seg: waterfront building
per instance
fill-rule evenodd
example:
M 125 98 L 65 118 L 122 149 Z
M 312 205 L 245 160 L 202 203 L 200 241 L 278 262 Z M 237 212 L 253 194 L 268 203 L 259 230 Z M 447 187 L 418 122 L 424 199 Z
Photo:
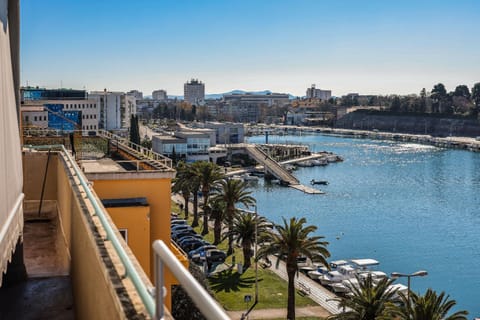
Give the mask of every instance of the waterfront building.
M 105 90 L 103 91 L 94 91 L 89 93 L 89 99 L 93 99 L 97 103 L 99 110 L 99 128 L 101 129 L 123 133 L 127 132 L 130 126 L 130 120 L 131 116 L 136 114 L 136 100 L 134 96 L 126 94 L 123 92 L 113 92 Z
M 196 122 L 191 124 L 193 128 L 203 128 L 215 130 L 215 141 L 213 145 L 218 144 L 240 143 L 244 143 L 244 127 L 243 123 L 221 122 Z
M 168 98 L 166 90 L 156 90 L 152 92 L 152 99 L 158 101 L 164 101 L 168 99 Z
M 189 82 L 184 83 L 184 101 L 185 101 L 193 105 L 193 104 L 198 105 L 203 103 L 205 99 L 205 84 L 200 81 L 197 79 L 193 79 Z
M 310 88 L 307 88 L 306 95 L 307 98 L 312 99 L 319 99 L 323 101 L 326 101 L 330 99 L 332 95 L 331 94 L 331 90 L 327 90 L 317 89 L 315 84 L 312 84 Z
M 188 130 L 185 131 L 177 132 L 173 135 L 157 135 L 152 137 L 152 149 L 153 151 L 164 155 L 168 157 L 174 157 L 178 160 L 182 159 L 187 162 L 204 161 L 209 161 L 209 147 L 216 145 L 212 143 L 212 139 L 215 139 L 214 131 Z

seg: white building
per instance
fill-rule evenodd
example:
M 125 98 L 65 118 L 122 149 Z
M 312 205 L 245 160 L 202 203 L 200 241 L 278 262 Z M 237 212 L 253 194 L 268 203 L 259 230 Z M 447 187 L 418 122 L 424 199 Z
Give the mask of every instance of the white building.
M 214 130 L 215 134 L 215 142 L 213 145 L 217 144 L 244 143 L 244 126 L 242 123 L 222 122 L 209 122 L 201 123 L 203 122 L 191 123 L 196 128 L 202 128 Z
M 331 97 L 331 90 L 326 90 L 316 89 L 315 84 L 311 84 L 313 85 L 311 87 L 307 89 L 306 93 L 306 97 L 309 98 L 319 99 L 325 101 L 329 100 Z
M 198 105 L 199 104 L 203 104 L 205 97 L 205 87 L 204 83 L 203 83 L 197 79 L 192 79 L 191 81 L 184 84 L 184 101 L 185 101 L 193 105 L 194 104 Z
M 152 98 L 153 100 L 164 101 L 168 99 L 166 90 L 156 90 L 152 92 Z
M 135 97 L 136 100 L 142 100 L 143 98 L 143 93 L 137 90 L 132 90 L 127 93 L 127 95 L 129 95 Z
M 130 116 L 136 114 L 136 100 L 135 96 L 126 94 L 122 92 L 112 92 L 104 90 L 105 91 L 94 91 L 89 94 L 89 99 L 93 99 L 97 103 L 99 110 L 99 128 L 101 129 L 117 131 L 126 131 L 130 126 Z
M 48 128 L 62 130 L 76 130 L 80 129 L 84 131 L 84 135 L 87 135 L 89 131 L 95 131 L 99 129 L 99 110 L 96 101 L 92 99 L 70 100 L 42 100 L 26 101 L 21 105 L 22 119 L 24 127 L 32 127 L 45 129 Z M 77 116 L 81 127 L 75 129 L 72 121 L 76 120 Z M 70 121 L 64 119 L 70 119 Z
M 202 132 L 192 131 L 183 131 L 181 132 L 176 132 L 174 136 L 164 135 L 157 135 L 152 137 L 152 150 L 156 152 L 172 158 L 174 154 L 177 160 L 181 159 L 187 162 L 204 161 L 209 161 L 209 149 L 211 146 L 211 139 L 210 134 Z
M 235 94 L 229 94 L 223 95 L 223 101 L 224 101 L 233 105 L 242 105 L 240 104 L 249 105 L 257 105 L 255 106 L 264 105 L 271 106 L 275 105 L 280 106 L 286 105 L 290 103 L 290 99 L 288 94 L 280 93 L 253 94 L 253 93 L 238 94 L 234 93 Z

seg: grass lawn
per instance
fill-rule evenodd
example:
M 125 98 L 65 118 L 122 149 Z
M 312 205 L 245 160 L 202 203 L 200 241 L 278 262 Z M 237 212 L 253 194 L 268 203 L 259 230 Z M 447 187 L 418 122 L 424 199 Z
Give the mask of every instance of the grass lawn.
M 241 275 L 236 272 L 236 269 L 231 269 L 225 270 L 209 278 L 210 288 L 214 295 L 216 300 L 227 310 L 235 311 L 246 310 L 249 305 L 253 302 L 255 291 L 255 277 L 254 264 L 246 272 Z M 259 266 L 258 271 L 259 302 L 255 309 L 276 308 L 287 308 L 287 282 L 282 279 L 270 270 L 265 270 Z M 296 307 L 313 306 L 318 305 L 308 297 L 300 295 L 297 290 L 296 295 Z M 227 257 L 226 263 L 231 265 L 233 257 L 236 263 L 243 262 L 243 256 L 241 248 L 235 248 L 234 255 Z M 227 251 L 228 245 L 227 239 L 217 246 L 221 250 Z M 200 226 L 195 228 L 195 231 L 200 234 L 203 226 L 203 216 L 199 220 Z M 211 230 L 205 237 L 206 241 L 213 242 L 213 230 Z M 252 295 L 252 301 L 248 305 L 244 301 L 245 295 Z M 178 206 L 172 202 L 172 212 L 179 212 Z M 193 219 L 191 215 L 188 220 L 191 225 Z M 319 319 L 321 318 L 310 318 L 312 319 Z

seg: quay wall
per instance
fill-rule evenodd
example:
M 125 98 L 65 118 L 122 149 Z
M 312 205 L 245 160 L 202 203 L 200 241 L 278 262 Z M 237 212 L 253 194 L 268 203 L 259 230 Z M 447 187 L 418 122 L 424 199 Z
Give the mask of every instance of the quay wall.
M 480 135 L 480 123 L 476 118 L 454 117 L 446 117 L 434 114 L 423 115 L 387 114 L 383 112 L 364 110 L 359 110 L 348 114 L 337 120 L 335 127 L 338 128 L 364 130 L 375 130 L 402 133 L 425 134 L 439 137 L 454 136 L 475 137 Z

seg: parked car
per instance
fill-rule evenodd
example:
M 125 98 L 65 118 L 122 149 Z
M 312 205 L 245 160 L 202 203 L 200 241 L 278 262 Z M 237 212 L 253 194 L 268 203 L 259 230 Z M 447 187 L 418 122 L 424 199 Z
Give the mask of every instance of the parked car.
M 189 235 L 182 237 L 177 240 L 178 245 L 180 246 L 184 245 L 184 242 L 194 240 L 203 240 L 203 237 L 200 235 L 196 234 L 192 234 L 190 235 Z
M 188 252 L 188 257 L 191 258 L 195 255 L 197 254 L 201 254 L 201 253 L 206 251 L 209 250 L 216 249 L 218 248 L 214 245 L 208 244 L 205 245 L 200 247 L 196 249 L 192 250 Z
M 225 261 L 226 257 L 226 253 L 220 250 L 216 249 L 211 249 L 213 250 L 208 250 L 203 253 L 195 255 L 192 257 L 192 261 L 198 263 L 202 262 L 205 258 L 207 262 L 207 263 L 211 263 L 218 262 L 222 263 Z
M 190 234 L 188 235 L 183 237 L 177 240 L 177 242 L 180 246 L 182 242 L 188 239 L 197 239 L 201 240 L 204 238 L 200 235 L 196 234 Z
M 172 240 L 176 241 L 176 242 L 184 237 L 189 236 L 195 235 L 196 234 L 195 231 L 191 230 L 181 230 L 183 231 L 176 232 L 172 232 L 171 236 Z
M 172 232 L 177 232 L 183 230 L 192 230 L 193 232 L 193 228 L 191 226 L 187 225 L 173 225 L 175 226 L 171 226 L 171 232 L 174 233 Z
M 189 243 L 188 243 L 181 249 L 184 249 L 185 252 L 188 252 L 195 249 L 208 244 L 210 243 L 204 240 L 199 240 L 197 241 L 193 241 Z
M 180 225 L 186 225 L 189 223 L 185 220 L 181 219 L 174 219 L 176 220 L 171 220 L 171 226 Z

